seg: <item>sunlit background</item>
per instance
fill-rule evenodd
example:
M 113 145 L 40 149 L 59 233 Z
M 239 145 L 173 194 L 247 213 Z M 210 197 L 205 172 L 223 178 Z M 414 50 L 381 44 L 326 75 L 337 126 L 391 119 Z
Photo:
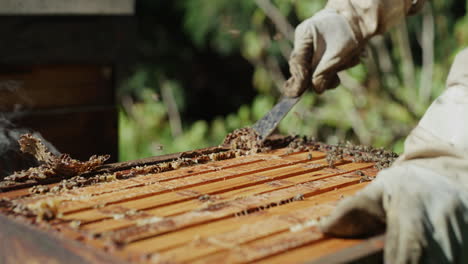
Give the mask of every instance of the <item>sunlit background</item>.
M 119 88 L 120 160 L 127 160 L 217 145 L 231 130 L 251 125 L 271 108 L 279 97 L 282 86 L 288 76 L 287 59 L 291 51 L 294 28 L 303 20 L 311 16 L 325 5 L 325 0 L 190 0 L 168 1 L 139 0 L 136 9 L 139 27 L 137 46 L 136 63 L 130 65 L 128 77 Z M 341 74 L 342 86 L 319 96 L 309 92 L 304 95 L 301 101 L 280 125 L 279 131 L 283 134 L 297 134 L 311 136 L 331 144 L 344 140 L 402 151 L 404 138 L 415 125 L 429 105 L 442 91 L 452 61 L 457 52 L 468 44 L 468 16 L 466 12 L 468 1 L 434 0 L 428 2 L 423 11 L 383 36 L 374 38 L 369 44 L 361 64 Z

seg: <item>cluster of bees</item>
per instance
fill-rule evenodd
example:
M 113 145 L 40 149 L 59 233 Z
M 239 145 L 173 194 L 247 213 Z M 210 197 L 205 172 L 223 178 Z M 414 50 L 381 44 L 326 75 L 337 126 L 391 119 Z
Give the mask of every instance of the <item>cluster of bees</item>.
M 342 143 L 337 145 L 333 153 L 337 153 L 343 156 L 348 157 L 354 162 L 371 162 L 375 163 L 375 167 L 380 170 L 390 167 L 393 163 L 398 157 L 396 153 L 379 148 L 375 148 L 368 146 L 358 145 L 354 145 L 348 142 L 346 143 Z
M 4 182 L 9 184 L 12 185 L 16 183 L 21 182 L 33 181 L 42 180 L 53 177 L 56 175 L 52 169 L 46 166 L 42 165 L 38 167 L 33 167 L 26 170 L 16 172 L 11 175 L 4 178 Z
M 237 217 L 243 216 L 257 212 L 269 209 L 270 208 L 275 207 L 294 202 L 304 200 L 304 195 L 302 194 L 298 194 L 293 197 L 279 201 L 280 202 L 275 202 L 265 205 L 260 206 L 253 208 L 246 209 L 242 211 L 235 213 L 234 216 Z
M 398 154 L 379 148 L 379 149 L 368 146 L 358 145 L 354 145 L 349 142 L 344 143 L 340 143 L 336 145 L 328 145 L 314 140 L 307 137 L 295 137 L 288 146 L 288 154 L 296 152 L 311 151 L 320 151 L 326 153 L 326 161 L 330 167 L 334 168 L 336 163 L 345 159 L 350 159 L 354 162 L 371 162 L 375 163 L 375 167 L 380 170 L 390 167 L 393 162 L 398 158 Z M 310 159 L 312 158 L 310 154 Z
M 250 154 L 262 152 L 268 149 L 268 147 L 264 145 L 259 134 L 255 130 L 251 128 L 242 128 L 234 131 L 226 136 L 224 140 L 223 145 L 228 145 L 231 149 L 236 150 L 242 150 L 246 151 Z
M 34 194 L 44 194 L 49 192 L 50 190 L 51 189 L 47 186 L 41 185 L 37 185 L 35 186 L 34 186 L 29 189 L 29 193 Z
M 22 153 L 33 155 L 36 160 L 40 162 L 40 166 L 17 172 L 4 178 L 4 185 L 11 185 L 18 182 L 38 181 L 50 178 L 63 177 L 70 177 L 92 171 L 100 166 L 109 159 L 109 155 L 98 156 L 94 155 L 89 160 L 84 162 L 73 159 L 68 154 L 62 154 L 58 156 L 51 153 L 41 141 L 39 138 L 37 138 L 30 134 L 25 134 L 20 137 L 19 142 Z
M 48 221 L 62 216 L 58 211 L 58 207 L 62 200 L 55 198 L 50 198 L 41 200 L 35 203 L 24 205 L 26 204 L 16 202 L 16 201 L 3 198 L 0 204 L 1 208 L 8 208 L 13 214 L 18 215 L 29 217 L 35 217 L 36 222 Z

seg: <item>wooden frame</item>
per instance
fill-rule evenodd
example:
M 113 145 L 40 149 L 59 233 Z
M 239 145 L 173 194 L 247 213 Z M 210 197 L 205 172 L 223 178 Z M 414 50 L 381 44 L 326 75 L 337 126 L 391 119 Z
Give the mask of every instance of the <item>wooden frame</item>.
M 2 262 L 7 263 L 27 262 L 31 256 L 36 260 L 65 262 L 76 263 L 122 263 L 122 261 L 108 256 L 98 249 L 89 247 L 69 239 L 64 239 L 60 233 L 52 230 L 49 232 L 43 232 L 44 228 L 31 225 L 19 218 L 14 218 L 0 215 L 0 237 L 6 244 L 0 248 L 0 256 L 4 256 Z M 320 264 L 331 263 L 381 263 L 384 243 L 384 236 L 378 236 L 360 243 L 357 245 L 337 252 L 315 261 L 309 262 L 304 258 L 304 263 Z M 217 148 L 210 148 L 192 152 L 184 153 L 178 153 L 149 158 L 147 159 L 107 165 L 103 166 L 102 170 L 119 170 L 144 164 L 156 164 L 162 162 L 170 161 L 182 157 L 192 155 L 197 152 L 204 152 L 209 153 Z M 22 256 L 21 252 L 28 252 Z M 20 192 L 25 190 L 12 191 L 14 192 Z
M 0 214 L 0 262 L 5 264 L 26 263 L 30 261 L 45 263 L 56 263 L 80 264 L 84 263 L 95 264 L 127 263 L 103 253 L 93 248 L 87 247 L 77 242 L 61 238 L 55 233 L 47 233 L 34 226 L 29 225 L 17 219 L 13 219 Z M 304 263 L 311 264 L 358 263 L 383 263 L 383 244 L 384 236 L 378 236 L 356 246 L 340 251 L 316 261 L 310 262 L 304 259 Z
M 126 263 L 120 260 L 107 255 L 93 248 L 87 247 L 77 242 L 68 240 L 61 238 L 55 233 L 47 233 L 35 227 L 22 222 L 18 219 L 12 219 L 0 214 L 0 262 L 5 264 L 24 263 L 31 261 L 46 263 L 52 263 L 56 262 L 61 263 L 77 264 L 88 263 L 92 264 L 96 263 L 109 264 L 113 263 L 122 264 Z M 319 260 L 311 262 L 304 260 L 304 263 L 311 264 L 357 263 L 383 263 L 383 244 L 384 236 L 378 236 L 351 248 L 340 251 Z

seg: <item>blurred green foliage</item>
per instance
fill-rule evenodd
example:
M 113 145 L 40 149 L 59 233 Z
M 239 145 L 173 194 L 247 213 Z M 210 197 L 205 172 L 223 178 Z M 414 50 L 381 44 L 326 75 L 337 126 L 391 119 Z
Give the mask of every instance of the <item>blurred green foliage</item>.
M 271 108 L 279 97 L 282 84 L 287 78 L 287 58 L 292 46 L 291 40 L 280 32 L 280 27 L 293 29 L 301 21 L 311 16 L 325 5 L 325 0 L 269 0 L 287 24 L 279 25 L 268 11 L 257 4 L 261 1 L 203 0 L 170 1 L 172 11 L 182 15 L 182 21 L 175 30 L 185 36 L 192 48 L 179 48 L 180 41 L 172 43 L 165 33 L 159 29 L 166 25 L 147 25 L 146 29 L 157 39 L 166 39 L 164 50 L 168 57 L 175 56 L 190 57 L 199 48 L 205 47 L 221 56 L 241 56 L 253 66 L 251 82 L 256 94 L 254 100 L 245 102 L 235 111 L 226 115 L 213 117 L 208 120 L 184 120 L 188 100 L 187 89 L 178 78 L 172 77 L 171 71 L 184 65 L 169 66 L 164 63 L 152 62 L 140 63 L 131 77 L 125 81 L 119 94 L 122 104 L 119 118 L 120 124 L 120 160 L 126 160 L 211 146 L 219 144 L 226 134 L 237 128 L 251 125 Z M 422 13 L 412 17 L 388 33 L 371 41 L 361 64 L 347 71 L 342 79 L 342 86 L 320 96 L 307 92 L 301 101 L 280 125 L 279 131 L 284 134 L 296 134 L 312 136 L 330 143 L 346 140 L 402 151 L 404 138 L 410 132 L 429 105 L 442 91 L 452 61 L 457 52 L 468 45 L 468 1 L 452 0 L 432 0 L 425 8 Z M 156 2 L 147 0 L 146 9 L 169 16 Z M 162 96 L 163 86 L 170 96 Z M 150 47 L 152 42 L 148 39 L 144 48 Z M 217 102 L 205 102 L 215 107 Z

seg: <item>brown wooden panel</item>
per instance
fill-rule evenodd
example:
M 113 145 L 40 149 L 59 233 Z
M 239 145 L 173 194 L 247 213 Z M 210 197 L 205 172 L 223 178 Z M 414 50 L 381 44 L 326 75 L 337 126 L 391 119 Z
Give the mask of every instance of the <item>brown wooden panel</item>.
M 71 240 L 57 238 L 57 237 L 26 224 L 9 218 L 0 214 L 0 263 L 6 264 L 27 263 L 66 263 L 70 264 L 95 263 L 101 263 L 105 264 L 116 263 L 125 263 L 122 261 Z
M 118 150 L 117 117 L 116 109 L 112 107 L 107 107 L 100 109 L 60 111 L 31 113 L 25 116 L 13 119 L 13 122 L 18 126 L 30 128 L 41 133 L 44 137 L 54 145 L 63 153 L 69 153 L 72 157 L 83 160 L 87 160 L 91 156 L 97 154 L 110 154 L 113 161 L 117 160 Z
M 0 111 L 11 111 L 25 109 L 48 109 L 75 106 L 106 105 L 114 105 L 114 99 L 112 69 L 110 66 L 93 65 L 37 65 L 35 66 L 0 66 Z
M 121 62 L 127 62 L 133 57 L 132 52 L 134 48 L 134 40 L 137 33 L 135 19 L 130 16 L 0 16 L 0 36 L 3 36 L 0 45 L 0 64 L 6 65 L 57 64 L 84 63 L 113 64 Z
M 20 15 L 37 14 L 49 14 L 53 15 L 62 14 L 78 14 L 82 15 L 97 14 L 133 14 L 134 10 L 134 4 L 135 0 L 75 0 L 71 1 L 55 0 L 44 0 L 40 1 L 34 0 L 2 0 L 0 3 L 0 14 L 15 15 L 22 14 Z

